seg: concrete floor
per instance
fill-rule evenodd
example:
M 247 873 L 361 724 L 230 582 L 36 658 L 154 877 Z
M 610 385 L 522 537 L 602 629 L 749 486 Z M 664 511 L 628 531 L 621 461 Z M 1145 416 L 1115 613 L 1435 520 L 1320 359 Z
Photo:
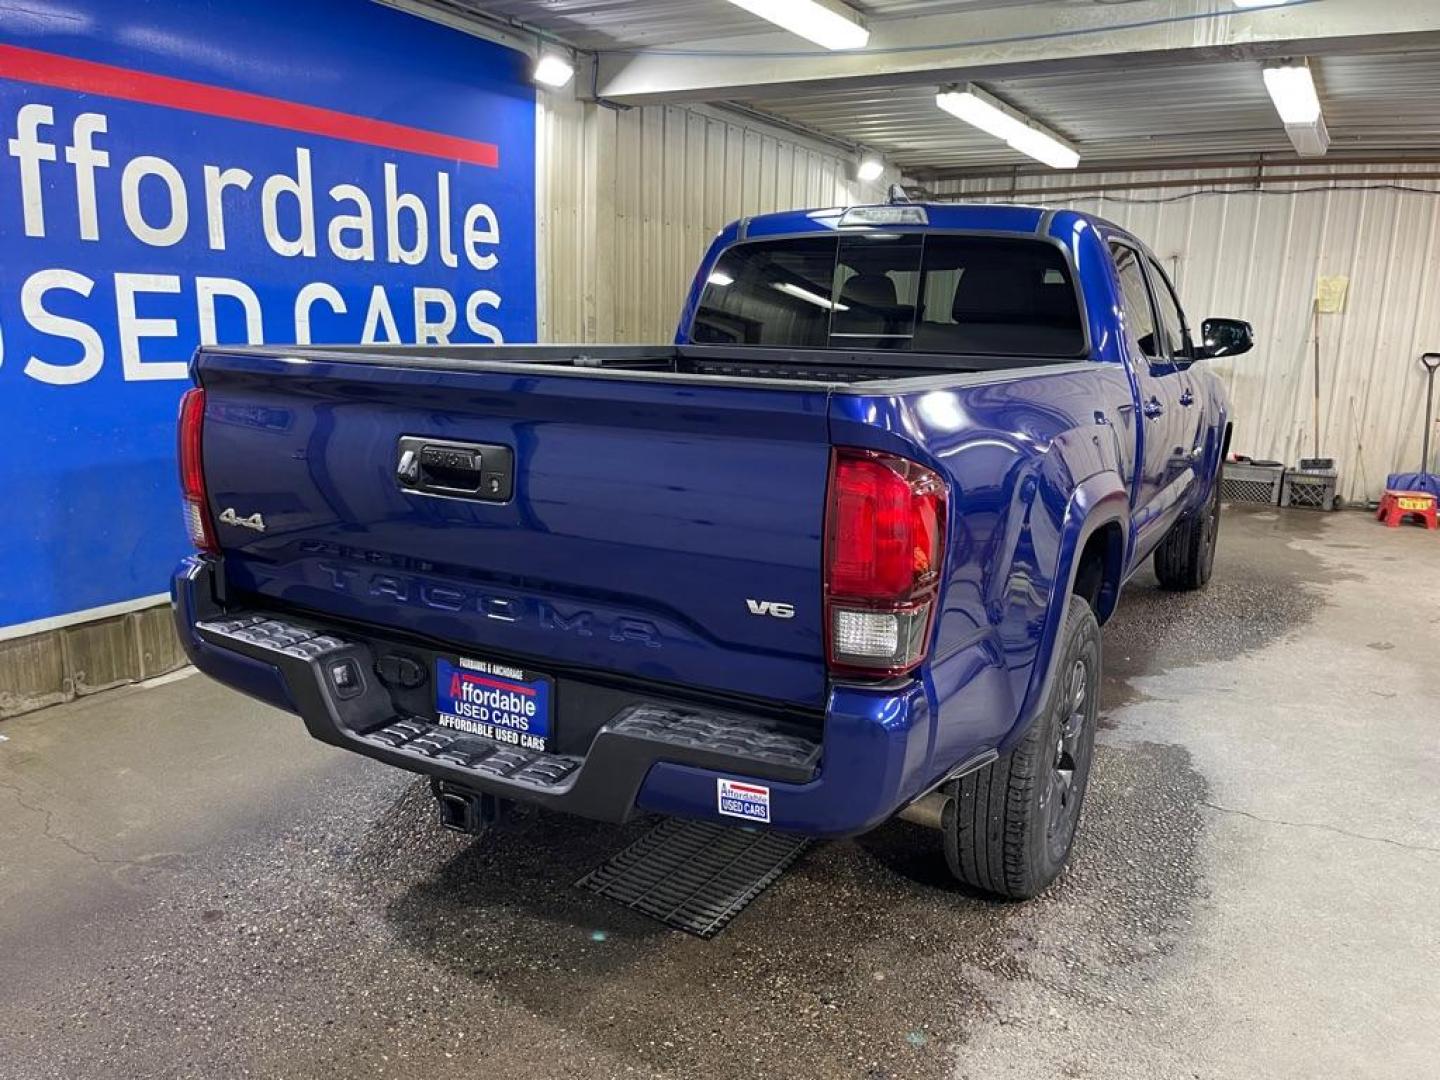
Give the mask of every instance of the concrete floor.
M 1131 586 L 1106 637 L 1105 716 L 1092 791 L 1072 871 L 1042 899 L 1022 907 L 979 901 L 947 883 L 931 834 L 899 822 L 856 841 L 817 847 L 715 941 L 701 943 L 569 886 L 647 827 L 612 828 L 531 811 L 502 834 L 471 843 L 433 827 L 427 790 L 412 777 L 309 741 L 298 722 L 195 677 L 105 694 L 1 724 L 0 729 L 0 1078 L 587 1076 L 1076 1078 L 1435 1077 L 1440 1048 L 1440 712 L 1435 699 L 1440 636 L 1440 537 L 1415 530 L 1384 531 L 1362 515 L 1230 510 L 1215 581 L 1204 595 L 1161 595 L 1147 572 Z

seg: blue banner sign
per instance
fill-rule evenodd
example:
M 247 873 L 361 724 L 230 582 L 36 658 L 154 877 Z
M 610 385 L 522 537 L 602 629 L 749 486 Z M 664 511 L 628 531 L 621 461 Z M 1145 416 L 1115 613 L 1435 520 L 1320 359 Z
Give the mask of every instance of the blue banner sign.
M 30 624 L 160 593 L 186 543 L 181 530 L 174 468 L 174 416 L 197 343 L 503 342 L 535 340 L 535 100 L 523 55 L 374 4 L 324 0 L 226 2 L 76 0 L 0 9 L 0 460 L 0 485 L 8 512 L 0 523 L 0 628 Z

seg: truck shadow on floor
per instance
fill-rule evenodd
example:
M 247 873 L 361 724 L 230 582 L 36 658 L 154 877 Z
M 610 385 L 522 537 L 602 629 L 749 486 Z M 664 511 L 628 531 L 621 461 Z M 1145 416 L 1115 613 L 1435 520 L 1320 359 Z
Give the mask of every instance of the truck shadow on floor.
M 933 991 L 911 978 L 915 963 L 936 969 L 960 936 L 974 962 L 1010 967 L 1004 946 L 1008 913 L 958 895 L 940 878 L 925 888 L 896 873 L 881 859 L 856 844 L 818 844 L 716 938 L 706 941 L 678 932 L 610 900 L 574 887 L 573 882 L 640 835 L 652 821 L 612 829 L 538 811 L 521 815 L 506 829 L 456 852 L 427 880 L 416 881 L 388 907 L 387 917 L 403 941 L 427 959 L 606 1051 L 606 1057 L 679 1075 L 741 1075 L 755 1061 L 777 1076 L 942 1076 L 950 1066 L 945 1037 L 959 1017 L 937 1017 Z M 886 858 L 918 863 L 928 834 L 900 825 L 882 846 Z M 975 997 L 975 989 L 958 970 L 948 972 L 955 1002 Z
M 818 844 L 719 936 L 707 942 L 673 930 L 572 884 L 640 835 L 651 822 L 605 826 L 536 810 L 519 812 L 507 828 L 472 841 L 436 833 L 424 784 L 414 785 L 373 830 L 375 837 L 355 858 L 361 875 L 411 875 L 385 908 L 385 919 L 404 947 L 476 989 L 476 999 L 502 1001 L 621 1061 L 677 1074 L 739 1075 L 754 1063 L 788 1076 L 941 1076 L 951 1068 L 954 1046 L 1011 984 L 1084 968 L 1077 994 L 1104 996 L 1106 979 L 1170 951 L 1195 894 L 1194 859 L 1204 787 L 1178 748 L 1140 745 L 1101 751 L 1085 830 L 1071 872 L 1046 895 L 1028 904 L 999 903 L 967 894 L 948 877 L 935 834 L 905 823 L 893 822 L 857 840 Z

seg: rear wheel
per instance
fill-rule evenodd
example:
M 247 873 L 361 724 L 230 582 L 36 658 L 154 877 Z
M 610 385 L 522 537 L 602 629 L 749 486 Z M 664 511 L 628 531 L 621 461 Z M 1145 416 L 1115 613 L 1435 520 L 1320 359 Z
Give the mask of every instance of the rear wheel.
M 1165 590 L 1190 591 L 1203 588 L 1211 577 L 1220 521 L 1223 460 L 1214 480 L 1211 493 L 1203 508 L 1175 524 L 1156 550 L 1154 558 L 1155 571 L 1160 584 Z
M 1045 889 L 1064 869 L 1076 834 L 1093 755 L 1101 664 L 1100 630 L 1092 608 L 1081 598 L 1073 595 L 1069 600 L 1054 680 L 1042 709 L 1022 741 L 1010 753 L 981 770 L 952 783 L 942 823 L 946 859 L 952 874 L 961 881 L 1000 898 L 1029 899 Z

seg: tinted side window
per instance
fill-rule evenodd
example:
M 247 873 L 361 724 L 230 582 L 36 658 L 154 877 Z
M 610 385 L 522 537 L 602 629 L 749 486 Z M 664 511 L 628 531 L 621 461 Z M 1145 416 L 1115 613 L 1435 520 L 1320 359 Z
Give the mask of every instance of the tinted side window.
M 782 243 L 743 244 L 726 251 L 710 274 L 692 329 L 692 339 L 698 343 L 789 346 L 822 348 L 827 345 L 832 307 L 832 284 L 835 274 L 836 240 L 832 237 L 787 240 Z
M 1111 251 L 1119 273 L 1128 329 L 1137 341 L 1143 353 L 1148 357 L 1157 358 L 1162 357 L 1156 328 L 1156 321 L 1145 282 L 1139 255 L 1134 249 L 1118 244 L 1111 244 Z
M 1150 278 L 1161 323 L 1164 327 L 1168 341 L 1169 355 L 1182 359 L 1188 359 L 1188 347 L 1184 330 L 1184 318 L 1170 286 L 1168 279 L 1158 264 L 1151 260 L 1150 265 Z

